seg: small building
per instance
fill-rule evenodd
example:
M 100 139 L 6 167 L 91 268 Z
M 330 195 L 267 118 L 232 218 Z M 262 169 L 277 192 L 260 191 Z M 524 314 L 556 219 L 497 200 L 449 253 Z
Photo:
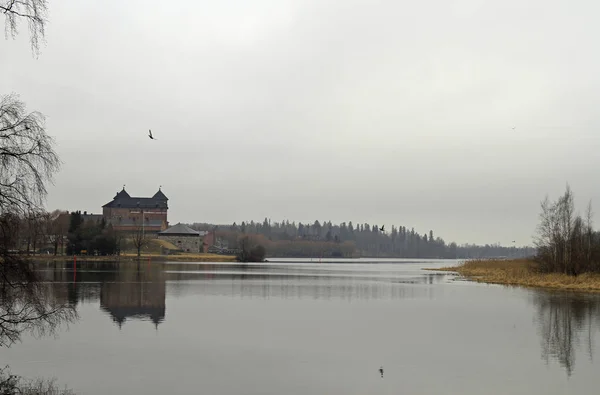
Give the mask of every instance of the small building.
M 177 247 L 181 250 L 187 252 L 196 252 L 194 253 L 204 252 L 203 240 L 207 232 L 203 231 L 197 231 L 183 224 L 179 223 L 158 233 L 158 239 L 164 240 L 169 242 Z

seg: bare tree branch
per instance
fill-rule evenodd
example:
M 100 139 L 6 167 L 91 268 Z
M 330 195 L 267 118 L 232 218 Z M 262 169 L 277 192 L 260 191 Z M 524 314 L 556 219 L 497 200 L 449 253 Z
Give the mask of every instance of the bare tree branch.
M 39 112 L 26 113 L 25 106 L 16 93 L 0 97 L 0 214 L 11 212 L 21 214 L 39 209 L 47 193 L 46 182 L 52 182 L 53 174 L 60 169 L 60 161 L 53 148 L 54 140 L 45 132 L 45 119 Z
M 138 225 L 134 231 L 132 232 L 131 237 L 132 243 L 135 248 L 137 251 L 137 257 L 139 258 L 140 257 L 142 248 L 149 244 L 149 240 L 144 231 L 143 226 L 144 225 Z
M 5 35 L 7 39 L 9 35 L 14 39 L 18 33 L 18 29 L 19 21 L 23 19 L 27 21 L 30 34 L 30 42 L 32 51 L 35 55 L 39 55 L 40 43 L 44 40 L 45 34 L 46 18 L 48 7 L 47 0 L 0 0 L 0 12 L 5 15 Z

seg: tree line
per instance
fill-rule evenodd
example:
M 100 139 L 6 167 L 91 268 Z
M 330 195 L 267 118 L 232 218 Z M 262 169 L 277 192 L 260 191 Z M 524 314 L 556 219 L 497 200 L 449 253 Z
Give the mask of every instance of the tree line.
M 108 255 L 119 254 L 122 235 L 112 229 L 112 225 L 106 225 L 105 221 L 85 221 L 80 211 L 69 212 L 58 210 L 47 212 L 40 210 L 20 214 L 16 213 L 4 213 L 0 225 L 5 230 L 0 233 L 3 237 L 2 242 L 3 247 L 10 253 L 30 254 L 77 255 L 93 254 L 98 255 Z
M 291 257 L 385 257 L 414 258 L 439 258 L 452 259 L 496 257 L 521 257 L 535 255 L 535 249 L 531 247 L 507 247 L 496 244 L 477 245 L 471 244 L 458 245 L 454 242 L 448 243 L 432 231 L 420 233 L 413 228 L 392 225 L 390 231 L 384 231 L 376 224 L 345 222 L 336 225 L 330 221 L 307 223 L 283 221 L 273 223 L 266 217 L 263 222 L 245 221 L 240 224 L 220 225 L 201 223 L 193 223 L 188 226 L 198 230 L 215 231 L 217 236 L 227 241 L 228 246 L 239 245 L 239 238 L 244 235 L 251 235 L 260 243 L 266 247 L 268 256 Z
M 547 196 L 541 203 L 540 221 L 537 229 L 536 244 L 538 252 L 536 259 L 540 265 L 541 270 L 548 272 L 555 272 L 570 275 L 578 275 L 584 273 L 600 273 L 600 232 L 593 230 L 593 214 L 591 201 L 588 205 L 583 216 L 575 212 L 574 196 L 568 184 L 564 194 L 552 202 Z

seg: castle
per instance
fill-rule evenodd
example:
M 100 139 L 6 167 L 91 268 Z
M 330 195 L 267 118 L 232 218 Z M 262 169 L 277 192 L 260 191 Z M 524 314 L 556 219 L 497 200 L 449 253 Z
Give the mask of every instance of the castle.
M 131 197 L 125 190 L 125 186 L 123 189 L 115 195 L 112 201 L 102 206 L 102 217 L 107 224 L 112 224 L 113 230 L 128 231 L 134 231 L 142 227 L 145 232 L 155 233 L 168 229 L 168 223 L 167 217 L 168 207 L 168 199 L 160 189 L 151 197 Z

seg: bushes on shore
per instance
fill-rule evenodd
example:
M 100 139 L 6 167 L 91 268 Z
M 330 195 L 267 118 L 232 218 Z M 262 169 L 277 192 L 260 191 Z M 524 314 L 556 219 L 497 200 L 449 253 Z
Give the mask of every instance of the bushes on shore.
M 236 256 L 236 260 L 240 262 L 263 262 L 265 258 L 266 254 L 266 250 L 264 246 L 257 243 L 256 239 L 246 235 L 242 237 L 238 240 L 239 251 Z
M 11 374 L 10 370 L 6 367 L 1 369 L 0 370 L 0 394 L 5 395 L 74 395 L 75 393 L 71 390 L 67 388 L 61 389 L 57 386 L 55 380 L 48 380 L 40 378 L 33 380 L 27 380 L 19 376 Z
M 584 273 L 600 273 L 600 234 L 593 230 L 591 202 L 588 206 L 584 217 L 575 213 L 573 194 L 568 185 L 565 193 L 554 202 L 550 201 L 547 197 L 541 204 L 540 222 L 536 239 L 536 246 L 538 250 L 536 260 L 539 264 L 539 268 L 544 272 L 562 273 L 569 275 L 578 275 Z
M 78 211 L 70 214 L 70 224 L 68 234 L 67 254 L 70 255 L 76 254 L 76 255 L 86 254 L 111 255 L 118 253 L 118 238 L 111 225 L 106 226 L 104 220 L 96 223 L 90 221 L 84 222 L 80 212 Z

